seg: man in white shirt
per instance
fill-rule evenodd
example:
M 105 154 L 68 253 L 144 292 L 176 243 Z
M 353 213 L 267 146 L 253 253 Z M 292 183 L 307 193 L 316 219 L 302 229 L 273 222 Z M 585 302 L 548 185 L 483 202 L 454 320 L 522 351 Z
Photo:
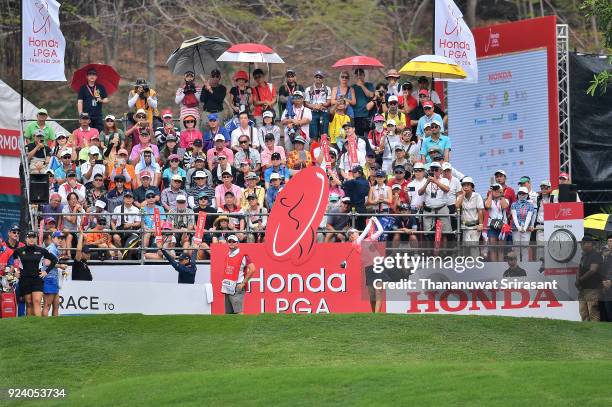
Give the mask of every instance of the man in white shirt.
M 314 84 L 306 88 L 305 93 L 305 106 L 312 110 L 312 120 L 310 124 L 310 135 L 313 137 L 326 133 L 329 123 L 329 115 L 327 110 L 331 103 L 331 88 L 323 84 L 324 73 L 321 71 L 316 71 L 314 75 Z
M 463 242 L 470 245 L 476 245 L 479 241 L 483 229 L 484 213 L 484 203 L 481 195 L 477 194 L 474 190 L 474 183 L 472 177 L 464 177 L 460 183 L 464 194 L 458 195 L 455 206 L 461 210 L 461 223 L 463 230 Z
M 259 139 L 257 136 L 257 130 L 249 125 L 249 118 L 247 112 L 242 112 L 239 116 L 239 126 L 231 132 L 231 147 L 234 151 L 238 151 L 239 147 L 239 140 L 241 136 L 248 136 L 252 147 L 257 148 L 259 147 Z
M 457 197 L 463 194 L 462 186 L 460 181 L 452 173 L 452 167 L 450 163 L 446 162 L 441 165 L 444 179 L 445 177 L 449 182 L 449 191 L 447 194 L 447 205 L 449 209 L 449 214 L 456 214 L 456 206 L 455 206 Z M 457 225 L 455 218 L 451 218 L 451 225 L 454 232 Z
M 95 175 L 99 174 L 103 176 L 105 175 L 106 168 L 103 162 L 100 158 L 101 156 L 99 148 L 95 146 L 90 146 L 88 152 L 89 160 L 85 162 L 81 165 L 81 172 L 83 184 L 86 186 L 92 182 Z
M 131 190 L 126 190 L 124 196 L 123 205 L 118 205 L 113 211 L 113 215 L 111 219 L 111 225 L 113 230 L 118 231 L 136 230 L 140 228 L 141 222 L 140 209 L 133 205 L 134 199 L 133 194 Z M 113 242 L 116 248 L 123 247 L 130 235 L 130 233 L 117 233 L 113 234 Z
M 425 168 L 422 162 L 415 163 L 413 168 L 414 172 L 414 179 L 408 183 L 407 188 L 407 195 L 409 199 L 410 207 L 412 213 L 416 213 L 423 207 L 424 201 L 424 195 L 419 195 L 419 190 L 424 186 L 427 181 L 425 177 Z
M 291 151 L 294 147 L 291 138 L 286 136 L 291 133 L 294 128 L 296 136 L 300 134 L 299 128 L 303 134 L 300 135 L 306 140 L 305 149 L 309 149 L 310 136 L 309 135 L 310 131 L 309 126 L 312 119 L 312 111 L 304 105 L 304 93 L 298 90 L 293 93 L 292 99 L 293 105 L 293 116 L 289 118 L 287 109 L 284 110 L 281 118 L 281 122 L 285 127 L 285 141 L 286 151 Z
M 447 233 L 452 231 L 449 217 L 444 216 L 440 217 L 426 215 L 446 215 L 449 214 L 447 203 L 447 194 L 449 190 L 449 180 L 441 176 L 441 167 L 439 163 L 433 162 L 430 166 L 429 172 L 426 183 L 419 189 L 419 195 L 424 195 L 424 207 L 423 212 L 426 216 L 423 217 L 424 231 L 435 231 L 435 223 L 438 218 L 442 223 L 442 231 Z M 443 235 L 442 239 L 446 242 L 446 237 Z M 431 234 L 429 236 L 433 241 L 433 235 Z

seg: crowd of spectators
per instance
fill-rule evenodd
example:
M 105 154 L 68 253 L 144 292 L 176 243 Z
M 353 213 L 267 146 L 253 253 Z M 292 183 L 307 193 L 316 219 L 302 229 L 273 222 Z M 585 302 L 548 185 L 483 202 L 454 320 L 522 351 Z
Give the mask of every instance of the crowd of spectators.
M 78 94 L 79 125 L 69 134 L 54 132 L 47 122 L 48 112 L 40 108 L 36 120 L 27 124 L 24 134 L 30 173 L 49 174 L 49 203 L 38 207 L 48 231 L 59 230 L 65 234 L 67 247 L 75 247 L 79 230 L 85 230 L 85 242 L 101 259 L 119 259 L 136 252 L 123 250 L 142 238 L 147 259 L 162 258 L 154 243 L 153 211 L 160 210 L 164 233 L 163 247 L 173 256 L 191 246 L 198 212 L 208 213 L 203 243 L 220 242 L 233 233 L 243 242 L 261 242 L 267 217 L 285 183 L 299 171 L 312 165 L 326 169 L 330 184 L 329 214 L 321 224 L 319 241 L 345 241 L 347 229 L 353 226 L 348 214 L 379 213 L 388 239 L 396 245 L 405 240 L 413 245 L 432 237 L 439 218 L 445 240 L 458 238 L 473 244 L 486 240 L 494 244 L 511 238 L 516 242 L 543 241 L 543 204 L 556 198 L 549 180 L 540 180 L 537 192 L 528 176 L 522 177 L 515 192 L 502 168 L 491 174 L 496 180 L 488 191 L 474 191 L 473 180 L 452 166 L 452 145 L 443 104 L 427 78 L 402 82 L 397 70 L 388 70 L 383 83 L 369 83 L 362 68 L 330 77 L 319 69 L 309 78 L 299 78 L 296 70 L 287 69 L 284 82 L 277 87 L 266 81 L 262 69 L 255 69 L 252 80 L 244 70 L 234 73 L 229 91 L 222 83 L 222 72 L 213 70 L 207 79 L 185 71 L 184 83 L 177 89 L 175 99 L 177 115 L 171 107 L 159 108 L 157 91 L 139 78 L 128 94 L 126 106 L 112 106 L 94 70 L 88 71 L 88 81 Z M 366 217 L 356 217 L 356 228 L 363 229 Z M 558 183 L 569 183 L 569 176 L 562 172 Z M 330 143 L 329 155 L 323 150 L 323 137 Z M 127 109 L 124 120 L 113 115 Z

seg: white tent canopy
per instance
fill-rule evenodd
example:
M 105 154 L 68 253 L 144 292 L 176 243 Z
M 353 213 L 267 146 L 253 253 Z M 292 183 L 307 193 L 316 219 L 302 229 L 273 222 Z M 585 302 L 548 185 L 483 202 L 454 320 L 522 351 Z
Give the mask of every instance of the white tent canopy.
M 3 81 L 0 79 L 0 128 L 16 130 L 20 130 L 19 122 L 20 114 L 20 94 Z M 39 108 L 37 107 L 26 99 L 24 99 L 24 115 L 25 119 L 36 119 L 37 113 Z M 49 117 L 48 124 L 53 128 L 55 132 L 62 131 L 67 134 L 71 133 L 55 122 Z

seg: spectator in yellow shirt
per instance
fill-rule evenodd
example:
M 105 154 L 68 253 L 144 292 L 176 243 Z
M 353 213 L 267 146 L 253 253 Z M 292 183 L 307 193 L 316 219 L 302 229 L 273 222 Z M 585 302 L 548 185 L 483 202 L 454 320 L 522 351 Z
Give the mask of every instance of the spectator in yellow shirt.
M 346 114 L 346 102 L 343 98 L 339 98 L 336 105 L 334 110 L 333 117 L 329 125 L 328 134 L 331 144 L 335 144 L 338 146 L 338 150 L 341 150 L 343 144 L 345 139 L 344 133 L 342 129 L 344 124 L 351 121 L 350 116 Z

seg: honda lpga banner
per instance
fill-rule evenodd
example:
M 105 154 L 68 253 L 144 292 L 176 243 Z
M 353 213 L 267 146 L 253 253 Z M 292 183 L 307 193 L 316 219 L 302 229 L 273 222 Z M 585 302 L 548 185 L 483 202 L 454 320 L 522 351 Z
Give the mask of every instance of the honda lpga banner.
M 64 69 L 65 39 L 60 29 L 59 12 L 60 4 L 54 0 L 22 0 L 22 11 L 23 15 L 22 26 L 22 48 L 23 80 L 58 81 L 66 81 Z
M 473 35 L 463 18 L 463 14 L 452 0 L 435 0 L 435 54 L 447 57 L 454 61 L 464 69 L 467 75 L 467 79 L 449 80 L 447 81 L 469 82 L 474 83 L 478 82 L 478 72 L 476 52 L 476 48 Z
M 537 317 L 570 320 L 580 320 L 578 309 L 577 291 L 574 285 L 575 276 L 561 275 L 549 275 L 545 273 L 541 262 L 519 262 L 513 265 L 497 262 L 495 263 L 481 263 L 460 272 L 451 268 L 419 269 L 407 279 L 386 283 L 386 310 L 391 313 L 428 314 L 491 315 L 523 317 Z
M 291 179 L 277 197 L 266 227 L 265 244 L 239 244 L 240 254 L 248 256 L 249 262 L 254 265 L 255 271 L 249 280 L 243 306 L 244 313 L 274 312 L 279 313 L 309 313 L 368 312 L 370 308 L 359 252 L 352 243 L 340 244 L 336 243 L 318 244 L 316 240 L 316 232 L 327 207 L 329 192 L 328 179 L 323 169 L 316 167 L 310 167 L 302 170 Z M 228 255 L 229 247 L 225 244 L 212 244 L 211 249 L 211 280 L 214 292 L 212 312 L 218 314 L 225 312 L 224 295 L 221 287 L 235 267 Z

